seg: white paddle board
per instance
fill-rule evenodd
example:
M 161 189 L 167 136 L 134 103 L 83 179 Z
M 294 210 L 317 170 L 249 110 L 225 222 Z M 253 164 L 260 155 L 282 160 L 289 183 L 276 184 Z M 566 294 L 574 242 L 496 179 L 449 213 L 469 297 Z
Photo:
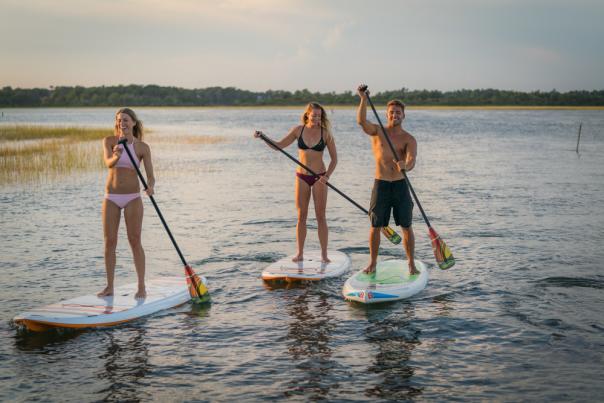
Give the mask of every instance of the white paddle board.
M 339 276 L 350 269 L 351 263 L 350 259 L 345 253 L 338 251 L 328 251 L 328 257 L 332 262 L 324 264 L 321 260 L 321 252 L 318 250 L 304 251 L 304 260 L 299 262 L 293 262 L 294 255 L 283 258 L 269 265 L 262 273 L 262 280 L 311 281 L 316 281 Z
M 53 328 L 79 328 L 102 327 L 115 325 L 130 321 L 156 312 L 183 304 L 191 299 L 185 277 L 164 277 L 147 280 L 146 285 L 147 297 L 143 299 L 134 299 L 137 291 L 137 283 L 128 284 L 115 288 L 113 296 L 101 297 L 94 295 L 87 295 L 44 306 L 22 313 L 13 319 L 16 324 L 23 325 L 33 331 L 44 331 Z M 207 281 L 203 276 L 199 276 L 203 283 L 207 285 Z
M 426 265 L 420 261 L 415 260 L 415 265 L 420 274 L 409 276 L 408 260 L 389 260 L 378 263 L 375 274 L 366 274 L 361 270 L 357 272 L 346 281 L 343 288 L 343 294 L 345 299 L 365 303 L 374 303 L 398 300 L 408 298 L 423 290 L 426 286 L 428 279 L 428 271 Z

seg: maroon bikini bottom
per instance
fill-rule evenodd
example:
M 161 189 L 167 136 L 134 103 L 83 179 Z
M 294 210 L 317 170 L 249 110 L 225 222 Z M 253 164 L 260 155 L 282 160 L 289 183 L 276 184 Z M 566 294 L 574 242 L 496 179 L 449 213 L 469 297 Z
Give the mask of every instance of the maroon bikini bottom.
M 321 176 L 325 176 L 326 172 L 321 173 L 317 175 L 309 175 L 298 172 L 296 172 L 296 176 L 305 182 L 311 187 L 319 180 Z

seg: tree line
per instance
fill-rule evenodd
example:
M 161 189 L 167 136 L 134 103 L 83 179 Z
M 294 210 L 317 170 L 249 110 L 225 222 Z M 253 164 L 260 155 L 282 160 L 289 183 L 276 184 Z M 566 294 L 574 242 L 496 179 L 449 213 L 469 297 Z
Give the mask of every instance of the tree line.
M 316 101 L 326 105 L 355 105 L 359 102 L 356 92 L 348 91 L 340 93 L 332 92 L 312 92 L 306 89 L 294 91 L 272 90 L 261 92 L 248 91 L 232 87 L 211 87 L 200 89 L 189 89 L 151 85 L 120 85 L 95 87 L 67 86 L 27 89 L 4 87 L 0 90 L 0 107 L 93 107 L 126 105 L 131 106 L 290 106 L 301 105 L 311 101 Z M 412 90 L 403 88 L 393 91 L 385 91 L 372 94 L 372 99 L 377 103 L 384 103 L 391 99 L 400 99 L 408 105 L 419 106 L 604 106 L 604 90 L 558 92 L 557 90 L 525 92 L 490 89 L 464 89 L 453 91 L 423 90 Z

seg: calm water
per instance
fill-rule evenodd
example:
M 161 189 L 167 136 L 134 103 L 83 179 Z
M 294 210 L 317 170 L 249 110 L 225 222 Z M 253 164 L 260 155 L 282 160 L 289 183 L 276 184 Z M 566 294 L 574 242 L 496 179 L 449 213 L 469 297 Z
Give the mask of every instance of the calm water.
M 255 128 L 279 138 L 298 120 L 300 110 L 212 109 L 138 109 L 141 119 L 159 135 L 222 135 L 229 140 L 219 144 L 174 144 L 164 141 L 151 143 L 157 174 L 156 199 L 185 255 L 198 273 L 208 276 L 213 304 L 201 307 L 185 305 L 118 327 L 101 330 L 36 334 L 20 331 L 10 322 L 13 316 L 32 307 L 100 290 L 104 285 L 100 209 L 106 172 L 91 172 L 40 183 L 24 183 L 0 187 L 0 299 L 4 305 L 0 322 L 0 400 L 220 400 L 469 400 L 601 400 L 604 395 L 604 271 L 604 111 L 408 111 L 405 125 L 419 140 L 419 161 L 410 178 L 433 224 L 455 254 L 458 265 L 444 272 L 434 265 L 426 230 L 416 208 L 417 256 L 432 267 L 428 288 L 410 300 L 370 307 L 345 302 L 340 294 L 344 278 L 291 288 L 268 289 L 260 279 L 261 270 L 271 262 L 295 251 L 294 164 L 250 135 Z M 368 141 L 355 124 L 353 109 L 330 112 L 339 153 L 339 163 L 331 182 L 360 203 L 368 206 L 374 167 Z M 328 205 L 330 247 L 350 254 L 355 271 L 368 261 L 368 219 L 332 191 Z M 111 127 L 114 109 L 38 109 L 34 110 L 5 110 L 1 125 L 14 123 L 101 126 Z M 182 274 L 182 266 L 149 201 L 145 200 L 144 242 L 150 276 Z M 117 283 L 136 280 L 123 227 L 118 250 Z M 401 258 L 403 247 L 382 243 L 381 258 Z M 307 247 L 318 247 L 315 220 L 310 220 Z M 580 156 L 574 152 L 579 122 L 584 122 Z

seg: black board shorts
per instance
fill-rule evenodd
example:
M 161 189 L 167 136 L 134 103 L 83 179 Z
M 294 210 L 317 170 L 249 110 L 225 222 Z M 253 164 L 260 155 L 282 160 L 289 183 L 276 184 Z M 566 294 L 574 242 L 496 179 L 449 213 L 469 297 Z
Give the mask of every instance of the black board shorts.
M 403 179 L 396 181 L 390 181 L 375 179 L 371 199 L 370 207 L 369 211 L 372 227 L 384 227 L 388 226 L 391 210 L 392 210 L 396 225 L 406 228 L 411 226 L 412 220 L 413 201 L 412 201 L 409 189 L 405 180 Z

